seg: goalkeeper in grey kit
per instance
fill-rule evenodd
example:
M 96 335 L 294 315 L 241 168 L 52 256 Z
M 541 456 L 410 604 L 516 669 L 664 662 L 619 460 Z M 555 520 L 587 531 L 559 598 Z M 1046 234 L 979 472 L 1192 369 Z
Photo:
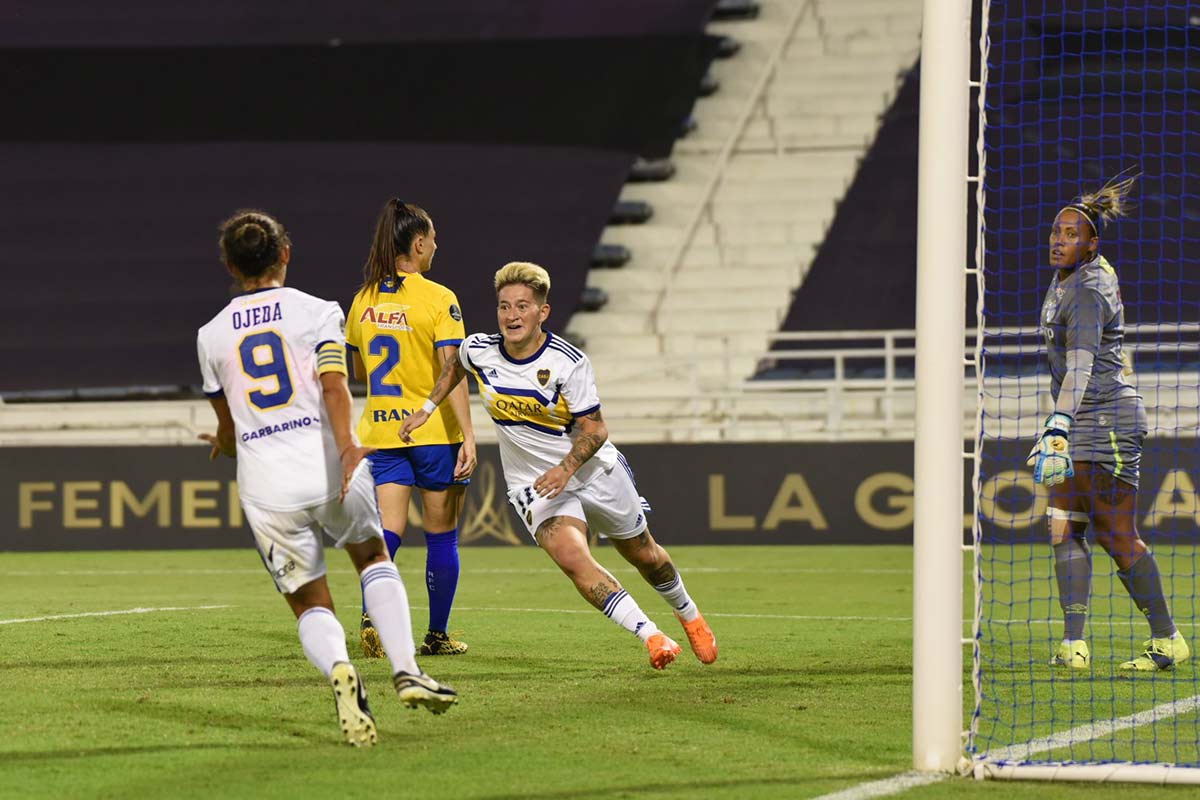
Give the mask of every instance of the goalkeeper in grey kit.
M 1050 234 L 1050 265 L 1057 269 L 1041 308 L 1039 327 L 1048 349 L 1054 407 L 1027 461 L 1034 469 L 1034 481 L 1050 486 L 1048 520 L 1061 608 L 1065 617 L 1064 638 L 1053 655 L 1051 665 L 1079 669 L 1089 668 L 1091 656 L 1084 634 L 1091 583 L 1091 563 L 1087 529 L 1090 522 L 1095 540 L 1115 562 L 1120 580 L 1150 624 L 1151 634 L 1141 654 L 1119 665 L 1122 671 L 1151 672 L 1168 669 L 1190 657 L 1189 649 L 1174 623 L 1164 595 L 1156 560 L 1136 531 L 1136 502 L 1141 453 L 1148 429 L 1145 407 L 1134 387 L 1125 380 L 1122 352 L 1124 313 L 1116 271 L 1098 251 L 1101 231 L 1108 222 L 1125 214 L 1124 201 L 1137 176 L 1111 182 L 1059 210 Z

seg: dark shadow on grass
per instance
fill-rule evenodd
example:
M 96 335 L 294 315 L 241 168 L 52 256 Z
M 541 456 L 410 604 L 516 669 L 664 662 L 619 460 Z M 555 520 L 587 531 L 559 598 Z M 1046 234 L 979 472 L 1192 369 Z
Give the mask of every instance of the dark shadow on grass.
M 126 669 L 131 666 L 131 660 L 128 655 L 100 658 L 85 655 L 73 658 L 62 658 L 42 660 L 0 661 L 0 668 L 57 670 L 66 669 L 86 668 L 90 673 L 107 668 Z M 135 663 L 137 667 L 148 666 L 156 666 L 169 667 L 179 665 L 195 665 L 212 664 L 227 667 L 231 663 L 228 657 L 207 657 L 197 654 L 187 654 L 175 656 L 138 656 Z M 277 652 L 271 651 L 252 656 L 238 655 L 238 663 L 279 663 L 281 655 Z
M 22 752 L 0 752 L 0 764 L 18 764 L 22 762 L 36 762 L 112 756 L 164 753 L 203 750 L 228 750 L 240 752 L 253 751 L 293 751 L 296 745 L 289 743 L 269 744 L 231 743 L 167 744 L 139 746 L 121 746 L 87 748 L 69 747 L 60 749 Z
M 729 792 L 735 796 L 739 790 L 749 792 L 754 786 L 779 790 L 781 796 L 791 796 L 782 792 L 789 787 L 796 790 L 806 787 L 812 788 L 832 782 L 843 781 L 860 782 L 895 776 L 895 771 L 880 772 L 875 774 L 860 771 L 844 775 L 823 775 L 809 777 L 686 781 L 667 783 L 640 783 L 622 787 L 591 790 L 582 787 L 544 792 L 524 790 L 519 793 L 511 794 L 481 795 L 478 800 L 574 800 L 578 798 L 601 798 L 624 797 L 666 792 L 693 791 L 696 797 L 702 798 L 720 790 Z
M 325 733 L 308 733 L 304 730 L 315 721 L 310 719 L 287 719 L 268 714 L 239 713 L 225 709 L 209 708 L 200 708 L 190 705 L 165 702 L 129 702 L 109 701 L 99 705 L 103 710 L 162 721 L 178 727 L 184 719 L 189 727 L 216 729 L 223 728 L 238 732 L 257 731 L 272 737 L 290 729 L 293 737 L 315 744 L 325 743 L 329 738 Z

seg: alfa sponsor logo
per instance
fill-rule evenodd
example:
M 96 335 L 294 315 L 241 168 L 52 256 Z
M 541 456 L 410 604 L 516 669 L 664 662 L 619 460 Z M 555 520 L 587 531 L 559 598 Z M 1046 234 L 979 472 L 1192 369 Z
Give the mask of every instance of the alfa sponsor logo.
M 364 309 L 359 321 L 360 325 L 368 323 L 372 324 L 378 328 L 386 330 L 411 331 L 412 329 L 408 322 L 406 313 L 410 306 L 390 303 L 384 303 L 374 306 L 369 306 Z

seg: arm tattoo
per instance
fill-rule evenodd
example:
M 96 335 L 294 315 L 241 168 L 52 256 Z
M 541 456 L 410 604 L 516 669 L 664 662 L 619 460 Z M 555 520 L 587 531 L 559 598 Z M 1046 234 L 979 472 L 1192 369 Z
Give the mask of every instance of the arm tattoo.
M 562 467 L 572 474 L 594 455 L 607 440 L 607 436 L 602 436 L 598 434 L 584 432 L 579 435 L 568 454 L 560 463 Z M 602 412 L 599 409 L 582 417 L 598 423 L 603 423 Z
M 436 404 L 440 404 L 466 375 L 465 369 L 456 355 L 446 359 L 433 389 L 428 399 Z

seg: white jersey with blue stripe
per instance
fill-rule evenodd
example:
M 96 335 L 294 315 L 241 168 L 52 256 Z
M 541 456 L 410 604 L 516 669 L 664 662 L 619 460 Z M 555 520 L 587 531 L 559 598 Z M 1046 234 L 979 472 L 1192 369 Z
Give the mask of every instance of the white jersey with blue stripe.
M 563 339 L 547 333 L 545 342 L 537 352 L 527 358 L 515 359 L 506 352 L 501 334 L 472 334 L 465 339 L 458 353 L 462 364 L 478 381 L 482 402 L 496 426 L 505 479 L 510 490 L 529 485 L 568 456 L 579 433 L 575 420 L 600 409 L 593 369 L 586 355 Z M 617 462 L 620 454 L 612 442 L 605 442 L 592 458 L 583 464 L 568 483 L 568 489 L 586 485 L 598 474 L 610 470 Z
M 332 341 L 340 351 L 344 345 L 344 317 L 339 305 L 284 286 L 258 290 L 237 296 L 198 332 L 197 346 L 204 391 L 210 397 L 225 396 L 233 418 L 237 440 L 237 472 L 240 495 L 245 502 L 265 510 L 290 511 L 317 505 L 338 497 L 341 485 L 341 466 L 332 430 L 327 424 L 319 370 L 328 355 L 320 351 L 321 346 Z

